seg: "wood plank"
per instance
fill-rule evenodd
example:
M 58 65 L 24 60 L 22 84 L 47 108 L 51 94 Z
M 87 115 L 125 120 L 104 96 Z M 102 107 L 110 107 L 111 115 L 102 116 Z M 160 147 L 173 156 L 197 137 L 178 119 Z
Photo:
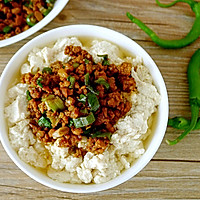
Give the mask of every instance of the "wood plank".
M 185 162 L 163 161 L 152 161 L 137 175 L 126 182 L 114 188 L 104 191 L 95 193 L 85 194 L 76 194 L 66 193 L 54 190 L 46 187 L 34 181 L 27 176 L 23 173 L 16 167 L 12 168 L 12 170 L 9 168 L 2 170 L 2 165 L 0 165 L 0 195 L 1 199 L 13 199 L 17 200 L 24 199 L 46 199 L 50 200 L 65 199 L 79 199 L 83 200 L 94 199 L 99 199 L 99 200 L 103 198 L 107 200 L 116 199 L 185 199 L 198 199 L 200 195 L 199 185 L 200 175 L 200 171 L 199 162 Z M 3 175 L 6 173 L 6 176 Z

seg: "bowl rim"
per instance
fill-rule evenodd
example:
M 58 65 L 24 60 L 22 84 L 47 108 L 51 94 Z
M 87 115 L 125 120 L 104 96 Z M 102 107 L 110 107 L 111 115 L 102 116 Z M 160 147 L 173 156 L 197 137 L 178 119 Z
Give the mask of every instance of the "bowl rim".
M 1 40 L 0 41 L 0 48 L 3 47 L 7 46 L 22 40 L 30 36 L 35 33 L 41 29 L 49 23 L 62 11 L 69 1 L 70 0 L 57 0 L 55 3 L 53 8 L 50 13 L 39 22 L 35 25 L 27 30 L 17 35 L 15 35 L 7 39 Z
M 104 27 L 92 25 L 70 25 L 68 26 L 60 27 L 49 31 L 42 34 L 31 40 L 17 51 L 8 63 L 3 72 L 1 76 L 0 83 L 0 93 L 5 94 L 8 84 L 4 86 L 4 81 L 9 78 L 9 71 L 17 58 L 23 54 L 27 56 L 34 47 L 39 45 L 33 45 L 33 44 L 42 42 L 39 46 L 43 46 L 51 41 L 55 41 L 57 36 L 57 40 L 61 34 L 63 38 L 66 36 L 70 37 L 74 36 L 76 37 L 87 36 L 91 36 L 97 34 L 99 35 L 98 39 L 103 39 L 111 42 L 120 47 L 124 48 L 123 44 L 124 45 L 129 45 L 129 50 L 132 49 L 130 53 L 141 56 L 143 59 L 144 64 L 147 68 L 151 69 L 150 72 L 153 78 L 154 83 L 159 92 L 161 96 L 161 100 L 160 104 L 158 108 L 158 119 L 154 134 L 148 147 L 146 151 L 136 162 L 130 169 L 126 170 L 120 175 L 113 179 L 107 182 L 99 184 L 82 184 L 60 183 L 51 179 L 44 175 L 39 172 L 31 166 L 20 160 L 17 154 L 11 146 L 8 139 L 8 135 L 5 123 L 4 114 L 4 102 L 0 98 L 0 139 L 3 146 L 9 156 L 12 160 L 22 171 L 33 179 L 42 184 L 51 188 L 66 192 L 79 193 L 88 193 L 101 191 L 109 189 L 123 183 L 134 176 L 144 168 L 149 162 L 151 160 L 158 149 L 164 137 L 167 125 L 169 111 L 167 90 L 162 76 L 158 68 L 153 60 L 145 50 L 133 40 L 122 34 L 113 30 Z M 133 53 L 137 48 L 137 54 Z M 15 68 L 20 68 L 20 65 Z M 44 43 L 44 38 L 46 39 Z M 24 59 L 23 62 L 20 63 L 24 63 Z

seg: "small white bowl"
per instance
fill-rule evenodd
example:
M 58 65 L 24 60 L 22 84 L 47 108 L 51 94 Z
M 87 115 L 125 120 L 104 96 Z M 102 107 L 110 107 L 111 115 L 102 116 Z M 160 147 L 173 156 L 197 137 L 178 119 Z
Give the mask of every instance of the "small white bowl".
M 2 97 L 5 97 L 10 83 L 13 78 L 14 74 L 18 72 L 20 67 L 24 62 L 27 56 L 32 49 L 37 46 L 41 47 L 62 37 L 68 37 L 72 36 L 81 37 L 88 37 L 97 38 L 109 41 L 126 50 L 134 55 L 137 55 L 143 58 L 144 65 L 149 68 L 155 84 L 161 96 L 161 100 L 157 114 L 157 123 L 154 129 L 154 132 L 149 139 L 147 146 L 146 152 L 136 161 L 132 167 L 124 172 L 119 176 L 105 183 L 99 184 L 80 184 L 60 183 L 53 180 L 33 167 L 23 162 L 12 148 L 8 138 L 8 132 L 6 122 L 4 116 L 4 104 L 5 98 L 0 98 L 0 139 L 6 151 L 15 164 L 24 172 L 32 178 L 40 183 L 55 189 L 67 192 L 82 193 L 96 192 L 108 189 L 118 185 L 126 181 L 134 176 L 144 168 L 152 158 L 158 149 L 161 143 L 165 133 L 168 119 L 168 99 L 166 87 L 161 74 L 158 69 L 155 63 L 142 47 L 127 37 L 119 33 L 109 29 L 101 27 L 89 25 L 73 25 L 57 28 L 40 35 L 33 39 L 25 45 L 12 57 L 2 74 L 0 82 L 0 93 Z
M 49 14 L 42 20 L 32 27 L 25 31 L 17 35 L 11 37 L 7 39 L 1 40 L 0 41 L 0 47 L 8 46 L 9 45 L 17 42 L 24 39 L 33 34 L 44 27 L 45 26 L 57 16 L 62 10 L 65 7 L 69 0 L 56 0 L 56 1 L 53 8 Z

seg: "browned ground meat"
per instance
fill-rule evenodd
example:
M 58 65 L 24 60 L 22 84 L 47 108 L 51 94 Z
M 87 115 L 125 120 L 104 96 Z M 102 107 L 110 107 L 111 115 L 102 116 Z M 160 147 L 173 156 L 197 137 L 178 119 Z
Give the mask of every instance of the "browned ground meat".
M 105 62 L 95 64 L 92 57 L 87 51 L 83 50 L 78 46 L 67 46 L 64 53 L 71 56 L 71 60 L 67 63 L 63 63 L 59 61 L 51 64 L 50 67 L 37 72 L 36 74 L 27 73 L 22 76 L 22 83 L 29 84 L 29 89 L 27 92 L 29 102 L 28 107 L 31 119 L 30 126 L 34 134 L 45 144 L 52 143 L 59 137 L 59 147 L 69 147 L 70 154 L 77 157 L 84 156 L 87 150 L 96 154 L 101 153 L 109 146 L 110 141 L 110 137 L 115 131 L 114 124 L 131 109 L 131 104 L 123 95 L 124 92 L 129 93 L 136 90 L 136 85 L 135 81 L 131 75 L 131 64 L 125 62 L 118 66 L 109 63 L 108 57 L 105 65 Z M 86 149 L 78 148 L 78 142 L 81 141 L 83 136 L 87 136 L 87 142 Z M 90 123 L 88 117 L 94 115 L 94 120 Z

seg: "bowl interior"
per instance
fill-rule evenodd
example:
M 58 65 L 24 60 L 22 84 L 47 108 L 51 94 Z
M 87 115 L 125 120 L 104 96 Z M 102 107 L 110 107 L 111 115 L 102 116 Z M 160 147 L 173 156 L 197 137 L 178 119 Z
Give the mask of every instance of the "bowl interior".
M 124 182 L 135 175 L 144 168 L 154 155 L 162 142 L 166 129 L 168 117 L 168 100 L 166 87 L 163 79 L 155 63 L 142 47 L 127 37 L 119 33 L 109 29 L 101 27 L 89 25 L 72 25 L 51 30 L 35 38 L 22 47 L 11 59 L 3 72 L 0 83 L 0 92 L 2 96 L 5 96 L 10 84 L 11 80 L 13 80 L 14 75 L 19 72 L 20 67 L 24 62 L 29 53 L 35 46 L 42 47 L 51 42 L 56 40 L 61 37 L 68 37 L 72 36 L 81 37 L 89 37 L 101 39 L 109 41 L 124 49 L 125 49 L 133 55 L 137 55 L 143 58 L 144 65 L 149 68 L 155 84 L 161 96 L 161 100 L 157 114 L 157 122 L 154 129 L 154 132 L 150 138 L 148 143 L 146 152 L 135 162 L 133 167 L 125 171 L 119 176 L 114 179 L 102 184 L 79 184 L 59 183 L 54 181 L 38 170 L 20 160 L 16 152 L 12 148 L 9 142 L 7 126 L 4 117 L 4 98 L 0 98 L 0 137 L 3 145 L 8 154 L 18 167 L 28 175 L 37 181 L 52 188 L 67 192 L 84 193 L 100 191 L 111 188 Z
M 23 32 L 19 34 L 4 40 L 0 40 L 0 47 L 8 46 L 9 45 L 17 42 L 28 37 L 29 36 L 33 34 L 42 28 L 55 18 L 62 10 L 68 2 L 70 0 L 56 0 L 55 4 L 52 10 L 44 19 L 39 22 L 34 26 L 30 28 L 26 31 Z

